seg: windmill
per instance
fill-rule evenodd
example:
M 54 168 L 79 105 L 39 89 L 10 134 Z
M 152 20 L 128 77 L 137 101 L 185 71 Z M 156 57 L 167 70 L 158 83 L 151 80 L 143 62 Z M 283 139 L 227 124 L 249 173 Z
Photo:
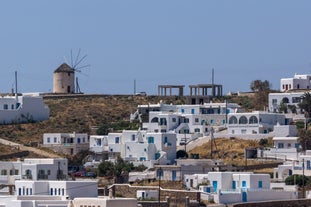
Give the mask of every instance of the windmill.
M 87 55 L 81 55 L 81 50 L 80 47 L 76 55 L 75 55 L 71 49 L 70 54 L 70 66 L 74 72 L 76 72 L 84 75 L 86 74 L 82 73 L 81 69 L 90 67 L 90 65 L 88 64 L 83 64 L 83 61 L 86 59 Z M 80 89 L 79 83 L 78 76 L 76 76 L 75 81 L 75 93 L 82 93 Z

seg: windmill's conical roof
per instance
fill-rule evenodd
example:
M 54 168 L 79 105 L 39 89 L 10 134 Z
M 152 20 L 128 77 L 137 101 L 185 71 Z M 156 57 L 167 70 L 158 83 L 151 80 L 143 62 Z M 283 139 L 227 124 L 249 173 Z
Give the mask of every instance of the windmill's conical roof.
M 74 71 L 68 64 L 64 63 L 58 67 L 54 72 L 54 73 L 63 72 L 67 72 L 74 73 Z

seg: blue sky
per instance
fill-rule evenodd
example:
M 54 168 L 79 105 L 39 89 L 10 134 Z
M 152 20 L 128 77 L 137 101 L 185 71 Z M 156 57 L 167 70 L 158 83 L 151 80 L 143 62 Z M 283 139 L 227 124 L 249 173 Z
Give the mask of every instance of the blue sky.
M 311 1 L 264 0 L 260 1 L 244 0 L 227 1 L 217 0 L 213 1 L 205 0 L 186 1 L 180 0 L 135 1 L 129 0 L 83 0 L 29 0 L 25 1 L 8 0 L 0 2 L 0 65 L 2 73 L 0 77 L 0 92 L 10 92 L 14 82 L 14 71 L 18 71 L 19 86 L 20 92 L 51 92 L 53 71 L 67 59 L 69 62 L 71 49 L 75 54 L 81 47 L 82 55 L 88 55 L 84 63 L 92 66 L 81 70 L 84 74 L 78 74 L 81 91 L 86 93 L 129 94 L 133 93 L 133 83 L 135 78 L 137 91 L 145 91 L 149 94 L 157 94 L 157 85 L 162 84 L 184 84 L 186 93 L 190 92 L 187 85 L 194 84 L 211 83 L 211 72 L 215 69 L 215 83 L 223 84 L 225 93 L 232 91 L 249 91 L 251 81 L 257 79 L 271 81 L 273 89 L 279 89 L 279 80 L 283 77 L 291 77 L 296 73 L 304 74 L 311 73 Z

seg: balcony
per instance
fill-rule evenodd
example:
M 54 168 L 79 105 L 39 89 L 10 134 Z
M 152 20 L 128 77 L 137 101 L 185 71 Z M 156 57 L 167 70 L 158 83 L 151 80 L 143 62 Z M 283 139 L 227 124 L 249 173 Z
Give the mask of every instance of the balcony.
M 46 174 L 38 174 L 37 177 L 38 180 L 47 180 L 48 179 L 48 175 Z
M 22 179 L 25 179 L 28 180 L 26 179 L 31 180 L 33 179 L 31 174 L 28 175 L 27 173 L 26 175 L 22 175 Z

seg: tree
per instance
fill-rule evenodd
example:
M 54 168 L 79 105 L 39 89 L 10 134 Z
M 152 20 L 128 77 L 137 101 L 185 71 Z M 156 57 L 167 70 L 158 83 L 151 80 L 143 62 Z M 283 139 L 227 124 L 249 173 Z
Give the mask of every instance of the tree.
M 302 148 L 305 152 L 305 150 L 310 150 L 311 148 L 311 130 L 301 129 L 299 129 L 298 132 L 299 142 L 302 147 Z
M 286 103 L 282 102 L 281 102 L 279 106 L 278 111 L 281 113 L 283 113 L 287 114 L 288 112 L 288 107 Z
M 308 121 L 311 116 L 311 94 L 308 92 L 307 92 L 301 97 L 301 101 L 298 105 L 300 108 L 302 112 L 304 112 L 306 119 L 306 123 L 308 123 Z
M 299 186 L 300 187 L 302 187 L 304 182 L 304 187 L 305 186 L 310 183 L 310 177 L 305 176 L 301 175 L 290 175 L 292 176 L 288 176 L 285 180 L 286 185 L 295 185 L 295 184 Z M 304 177 L 304 181 L 303 180 Z
M 296 105 L 288 105 L 288 107 L 287 105 L 288 109 L 290 109 L 292 113 L 296 114 L 297 112 L 297 110 Z
M 186 151 L 184 150 L 178 150 L 176 153 L 176 157 L 177 159 L 182 158 L 188 158 L 188 155 Z
M 262 106 L 266 107 L 267 105 L 268 107 L 268 95 L 271 90 L 271 85 L 268 80 L 263 81 L 259 80 L 255 80 L 250 83 L 250 88 L 254 93 L 254 106 L 256 110 L 262 110 Z
M 268 139 L 266 138 L 262 138 L 261 140 L 260 138 L 259 145 L 262 147 L 266 147 L 268 144 Z
M 101 163 L 100 163 L 98 167 L 98 175 L 103 177 L 110 176 L 108 177 L 113 177 L 115 175 L 114 168 L 114 163 L 110 161 L 105 161 Z
M 270 91 L 271 85 L 268 80 L 263 81 L 259 80 L 255 80 L 251 82 L 251 86 L 250 87 L 253 92 L 259 92 L 266 91 Z
M 125 162 L 121 157 L 118 157 L 115 162 L 107 161 L 102 162 L 98 167 L 98 172 L 99 176 L 106 176 L 113 177 L 117 183 L 122 183 L 124 180 L 125 175 L 127 175 L 134 167 L 132 163 Z
M 132 130 L 130 129 L 137 130 L 139 127 L 139 123 L 135 122 L 123 121 L 117 121 L 119 122 L 106 123 L 100 126 L 96 131 L 97 135 L 106 135 L 111 132 L 121 130 Z

